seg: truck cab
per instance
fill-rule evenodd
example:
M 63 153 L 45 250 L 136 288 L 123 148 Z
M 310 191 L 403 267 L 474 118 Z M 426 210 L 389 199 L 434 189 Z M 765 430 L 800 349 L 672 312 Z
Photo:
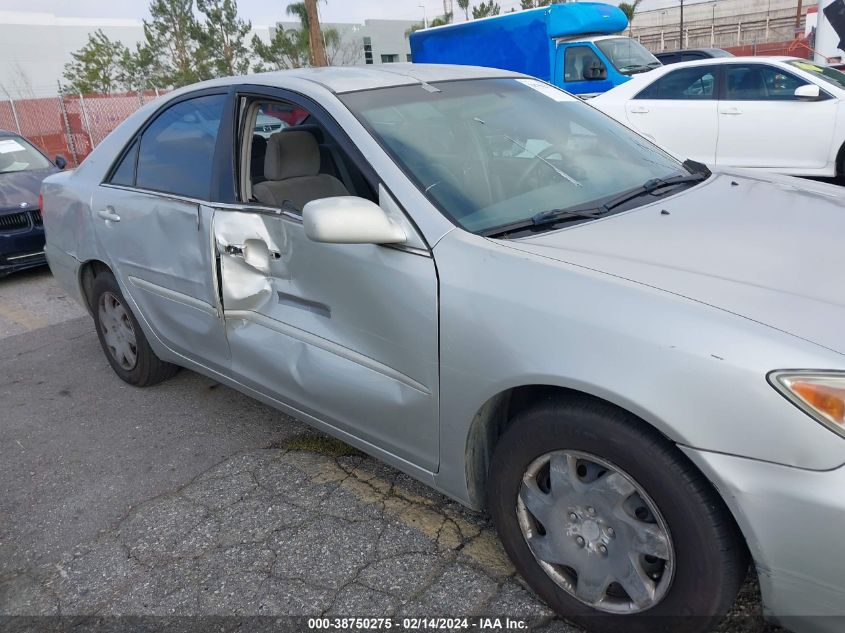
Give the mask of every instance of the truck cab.
M 582 97 L 595 96 L 629 80 L 631 75 L 657 68 L 662 63 L 638 42 L 621 34 L 629 27 L 627 17 L 618 7 L 604 3 L 580 2 L 560 4 L 420 30 L 410 35 L 412 60 L 419 63 L 442 63 L 484 66 L 521 72 L 541 79 Z
M 556 42 L 554 84 L 574 94 L 584 97 L 595 96 L 629 80 L 632 75 L 652 70 L 663 64 L 637 41 L 627 37 L 615 35 L 600 35 L 595 36 L 565 39 Z

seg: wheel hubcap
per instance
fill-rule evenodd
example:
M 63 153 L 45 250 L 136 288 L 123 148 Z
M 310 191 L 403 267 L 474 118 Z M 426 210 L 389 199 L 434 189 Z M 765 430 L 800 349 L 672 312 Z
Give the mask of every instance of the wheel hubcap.
M 110 354 L 121 367 L 126 370 L 132 370 L 137 362 L 137 345 L 133 326 L 125 307 L 115 295 L 109 292 L 104 292 L 99 299 L 98 312 L 99 322 L 105 344 Z
M 525 472 L 517 501 L 517 515 L 524 538 L 538 563 L 556 584 L 580 601 L 598 610 L 613 613 L 638 613 L 653 607 L 663 599 L 672 581 L 674 566 L 674 552 L 668 528 L 658 509 L 642 487 L 620 468 L 594 455 L 571 451 L 554 451 L 534 460 Z

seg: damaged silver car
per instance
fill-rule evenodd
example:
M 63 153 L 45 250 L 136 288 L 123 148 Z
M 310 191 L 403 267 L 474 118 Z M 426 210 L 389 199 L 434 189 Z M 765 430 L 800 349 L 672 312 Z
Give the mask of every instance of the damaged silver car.
M 703 164 L 680 162 L 590 106 L 544 83 L 505 70 L 396 64 L 388 68 L 326 68 L 222 79 L 179 90 L 141 109 L 106 139 L 75 172 L 52 175 L 43 188 L 48 263 L 63 286 L 90 310 L 107 359 L 119 377 L 136 386 L 154 385 L 183 367 L 202 373 L 347 441 L 474 509 L 487 509 L 518 572 L 555 611 L 595 631 L 707 631 L 730 609 L 752 559 L 757 568 L 767 616 L 801 632 L 843 631 L 845 557 L 841 534 L 845 505 L 845 345 L 842 277 L 845 206 L 842 190 L 825 184 L 736 172 L 711 172 Z M 254 133 L 260 113 L 281 108 L 302 110 L 308 117 L 266 137 Z

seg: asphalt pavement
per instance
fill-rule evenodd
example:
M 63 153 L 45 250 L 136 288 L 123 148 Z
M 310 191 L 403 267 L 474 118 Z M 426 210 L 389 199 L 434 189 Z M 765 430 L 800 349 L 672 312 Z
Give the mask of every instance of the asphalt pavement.
M 0 279 L 0 616 L 279 616 L 494 615 L 529 619 L 535 631 L 578 631 L 552 614 L 523 583 L 509 563 L 485 514 L 473 513 L 393 469 L 278 412 L 209 379 L 184 370 L 171 380 L 150 389 L 136 389 L 119 381 L 101 352 L 90 317 L 64 294 L 45 269 Z M 723 630 L 755 633 L 776 630 L 761 623 L 757 585 L 750 579 Z

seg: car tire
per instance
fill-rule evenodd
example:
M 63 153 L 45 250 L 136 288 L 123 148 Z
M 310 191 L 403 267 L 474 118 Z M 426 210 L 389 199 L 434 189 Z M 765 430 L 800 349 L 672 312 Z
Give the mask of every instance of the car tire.
M 135 316 L 129 307 L 113 275 L 109 273 L 101 273 L 94 279 L 91 289 L 90 303 L 99 340 L 107 359 L 115 372 L 122 380 L 134 386 L 145 387 L 157 384 L 173 376 L 178 370 L 177 366 L 163 361 L 157 357 L 151 348 Z
M 723 501 L 708 482 L 670 441 L 634 416 L 608 404 L 586 397 L 559 399 L 549 398 L 518 412 L 496 446 L 489 471 L 488 507 L 508 555 L 527 582 L 557 613 L 592 631 L 607 633 L 703 632 L 711 630 L 730 608 L 747 573 L 748 555 L 744 541 Z M 609 577 L 615 581 L 603 588 Z

